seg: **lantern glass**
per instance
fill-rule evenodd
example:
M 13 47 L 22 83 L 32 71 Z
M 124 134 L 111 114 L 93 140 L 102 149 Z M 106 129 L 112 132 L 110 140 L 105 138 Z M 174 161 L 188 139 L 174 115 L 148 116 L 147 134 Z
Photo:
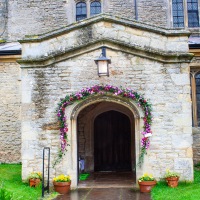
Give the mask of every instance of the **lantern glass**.
M 99 61 L 98 62 L 98 71 L 99 75 L 108 75 L 108 66 L 106 65 L 108 65 L 107 61 L 103 60 Z

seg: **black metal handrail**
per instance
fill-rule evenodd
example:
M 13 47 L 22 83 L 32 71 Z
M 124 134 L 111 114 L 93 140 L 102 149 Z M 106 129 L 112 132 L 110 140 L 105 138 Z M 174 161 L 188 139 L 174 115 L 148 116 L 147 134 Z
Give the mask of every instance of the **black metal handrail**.
M 50 167 L 50 148 L 48 147 L 44 147 L 43 152 L 43 172 L 42 187 L 42 197 L 44 197 L 44 193 L 46 190 L 49 194 L 49 181 Z M 44 177 L 44 166 L 45 154 L 45 150 L 48 150 L 48 170 L 47 181 L 47 185 L 45 188 L 44 184 L 44 180 L 45 182 Z

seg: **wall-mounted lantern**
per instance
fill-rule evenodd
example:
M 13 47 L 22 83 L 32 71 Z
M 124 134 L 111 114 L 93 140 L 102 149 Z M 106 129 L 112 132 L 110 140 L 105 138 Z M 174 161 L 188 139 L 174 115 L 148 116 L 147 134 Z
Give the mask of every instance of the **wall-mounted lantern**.
M 106 47 L 102 47 L 102 52 L 99 58 L 97 59 L 95 59 L 95 64 L 96 62 L 98 70 L 98 74 L 99 78 L 101 76 L 109 76 L 109 64 L 111 64 L 111 59 L 110 59 L 106 57 Z

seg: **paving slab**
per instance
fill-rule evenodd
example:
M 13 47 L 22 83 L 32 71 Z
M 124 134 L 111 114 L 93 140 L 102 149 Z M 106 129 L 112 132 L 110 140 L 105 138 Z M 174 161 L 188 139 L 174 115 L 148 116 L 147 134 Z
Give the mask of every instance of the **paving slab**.
M 86 188 L 83 188 L 79 189 L 70 191 L 70 193 L 65 195 L 60 195 L 56 198 L 53 200 L 150 200 L 151 198 L 149 193 L 141 193 L 138 191 L 131 188 Z

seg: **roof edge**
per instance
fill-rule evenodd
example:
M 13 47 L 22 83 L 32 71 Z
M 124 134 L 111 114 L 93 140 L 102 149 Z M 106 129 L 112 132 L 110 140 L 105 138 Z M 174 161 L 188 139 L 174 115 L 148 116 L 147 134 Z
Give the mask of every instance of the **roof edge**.
M 140 48 L 136 46 L 133 46 L 129 45 L 116 41 L 106 39 L 92 42 L 76 47 L 72 48 L 74 49 L 69 49 L 63 52 L 59 52 L 53 55 L 51 55 L 43 57 L 31 59 L 23 59 L 23 58 L 17 61 L 19 64 L 28 65 L 42 66 L 45 67 L 65 60 L 71 58 L 93 51 L 102 47 L 102 46 L 106 46 L 108 48 L 115 50 L 120 50 L 126 53 L 132 54 L 138 56 L 165 63 L 189 62 L 192 59 L 193 55 L 192 53 L 174 53 L 166 52 L 166 53 L 149 49 Z
M 25 38 L 21 40 L 19 40 L 20 43 L 37 42 L 41 42 L 41 41 L 55 37 L 71 31 L 77 29 L 87 26 L 94 23 L 102 21 L 111 22 L 130 27 L 145 30 L 156 33 L 168 36 L 189 36 L 191 33 L 188 31 L 181 29 L 170 29 L 153 25 L 151 24 L 140 22 L 135 20 L 131 20 L 129 19 L 116 16 L 112 16 L 108 14 L 102 14 L 89 18 L 73 23 L 61 28 L 43 34 L 37 35 L 29 35 L 25 36 Z

